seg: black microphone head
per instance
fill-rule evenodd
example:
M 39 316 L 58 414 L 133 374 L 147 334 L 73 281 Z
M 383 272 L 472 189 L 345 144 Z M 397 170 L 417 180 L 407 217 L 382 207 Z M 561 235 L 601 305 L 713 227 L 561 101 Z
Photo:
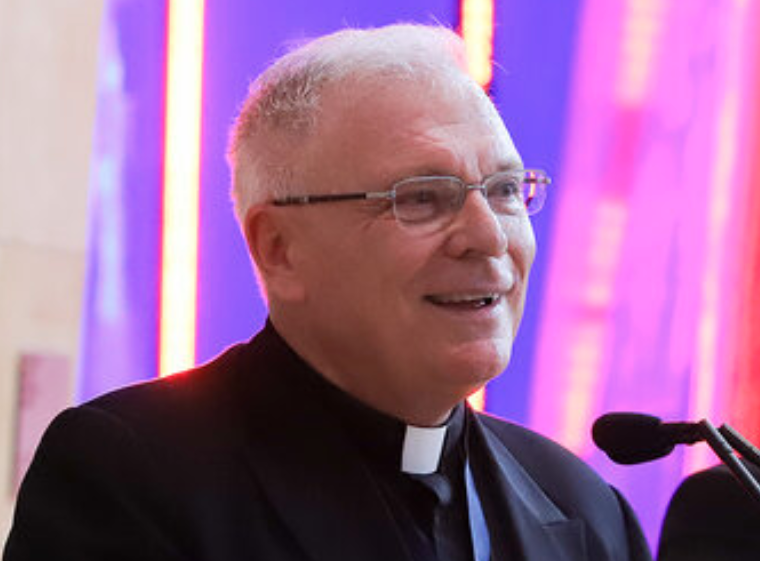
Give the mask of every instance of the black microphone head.
M 608 413 L 597 419 L 592 428 L 592 437 L 596 445 L 601 449 L 614 461 L 621 464 L 634 464 L 646 462 L 666 456 L 674 449 L 675 442 L 668 438 L 662 429 L 662 421 L 654 416 L 637 413 L 621 413 Z

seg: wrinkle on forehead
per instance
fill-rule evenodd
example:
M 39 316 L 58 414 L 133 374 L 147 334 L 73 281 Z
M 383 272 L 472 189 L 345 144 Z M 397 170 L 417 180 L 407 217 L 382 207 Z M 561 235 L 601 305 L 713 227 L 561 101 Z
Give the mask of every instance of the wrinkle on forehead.
M 378 77 L 356 80 L 324 92 L 317 128 L 302 154 L 303 173 L 333 186 L 325 188 L 343 190 L 338 185 L 345 179 L 357 181 L 354 190 L 369 176 L 377 183 L 398 180 L 405 176 L 437 174 L 456 175 L 473 182 L 502 169 L 520 167 L 519 156 L 498 113 L 488 97 L 474 82 L 457 77 L 450 82 L 438 77 L 423 77 L 413 80 L 406 77 L 383 80 Z

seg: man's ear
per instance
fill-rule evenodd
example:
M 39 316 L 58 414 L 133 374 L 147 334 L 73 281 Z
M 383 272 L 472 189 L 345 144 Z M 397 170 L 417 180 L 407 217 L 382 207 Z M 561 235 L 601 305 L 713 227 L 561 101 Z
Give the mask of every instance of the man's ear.
M 294 245 L 297 241 L 291 224 L 274 209 L 264 206 L 256 206 L 249 209 L 244 222 L 244 232 L 250 254 L 256 265 L 261 279 L 265 283 L 268 295 L 270 300 L 289 301 L 303 300 L 305 294 L 304 285 L 292 257 Z

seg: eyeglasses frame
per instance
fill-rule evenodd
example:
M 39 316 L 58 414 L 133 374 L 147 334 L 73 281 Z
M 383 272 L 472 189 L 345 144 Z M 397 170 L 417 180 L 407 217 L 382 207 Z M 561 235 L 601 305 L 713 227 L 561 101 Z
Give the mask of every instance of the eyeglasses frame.
M 392 185 L 391 189 L 384 191 L 376 191 L 324 194 L 302 195 L 291 195 L 273 199 L 269 203 L 275 206 L 297 206 L 355 200 L 395 200 L 398 186 L 412 181 L 427 180 L 456 180 L 464 186 L 464 200 L 470 191 L 479 190 L 486 196 L 486 184 L 492 178 L 503 173 L 518 174 L 523 173 L 522 186 L 530 185 L 535 189 L 544 188 L 551 183 L 551 179 L 543 170 L 533 169 L 524 169 L 514 171 L 500 172 L 486 178 L 479 184 L 467 184 L 461 178 L 454 176 L 416 176 L 403 179 L 398 181 Z M 532 215 L 540 211 L 543 206 L 543 200 L 539 208 L 527 214 Z M 537 191 L 531 191 L 532 197 L 536 197 Z M 401 222 L 396 215 L 394 210 L 394 217 Z

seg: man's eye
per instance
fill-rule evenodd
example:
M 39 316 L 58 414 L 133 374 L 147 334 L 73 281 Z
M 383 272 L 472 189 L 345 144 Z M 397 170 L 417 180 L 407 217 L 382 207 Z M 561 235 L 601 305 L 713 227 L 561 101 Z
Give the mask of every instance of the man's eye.
M 415 204 L 431 204 L 435 203 L 438 199 L 437 194 L 433 191 L 429 189 L 418 189 L 411 194 L 411 202 Z
M 395 208 L 397 218 L 407 223 L 424 222 L 446 214 L 455 207 L 457 194 L 459 190 L 458 185 L 449 179 L 444 178 L 439 180 L 427 179 L 419 184 L 407 183 L 396 191 Z
M 398 194 L 396 203 L 405 206 L 429 206 L 438 207 L 442 202 L 442 193 L 437 189 L 425 187 L 418 188 L 404 190 L 404 192 Z
M 502 199 L 507 199 L 521 196 L 521 186 L 519 181 L 513 178 L 507 178 L 497 182 L 496 184 L 490 186 L 488 192 L 489 198 Z

